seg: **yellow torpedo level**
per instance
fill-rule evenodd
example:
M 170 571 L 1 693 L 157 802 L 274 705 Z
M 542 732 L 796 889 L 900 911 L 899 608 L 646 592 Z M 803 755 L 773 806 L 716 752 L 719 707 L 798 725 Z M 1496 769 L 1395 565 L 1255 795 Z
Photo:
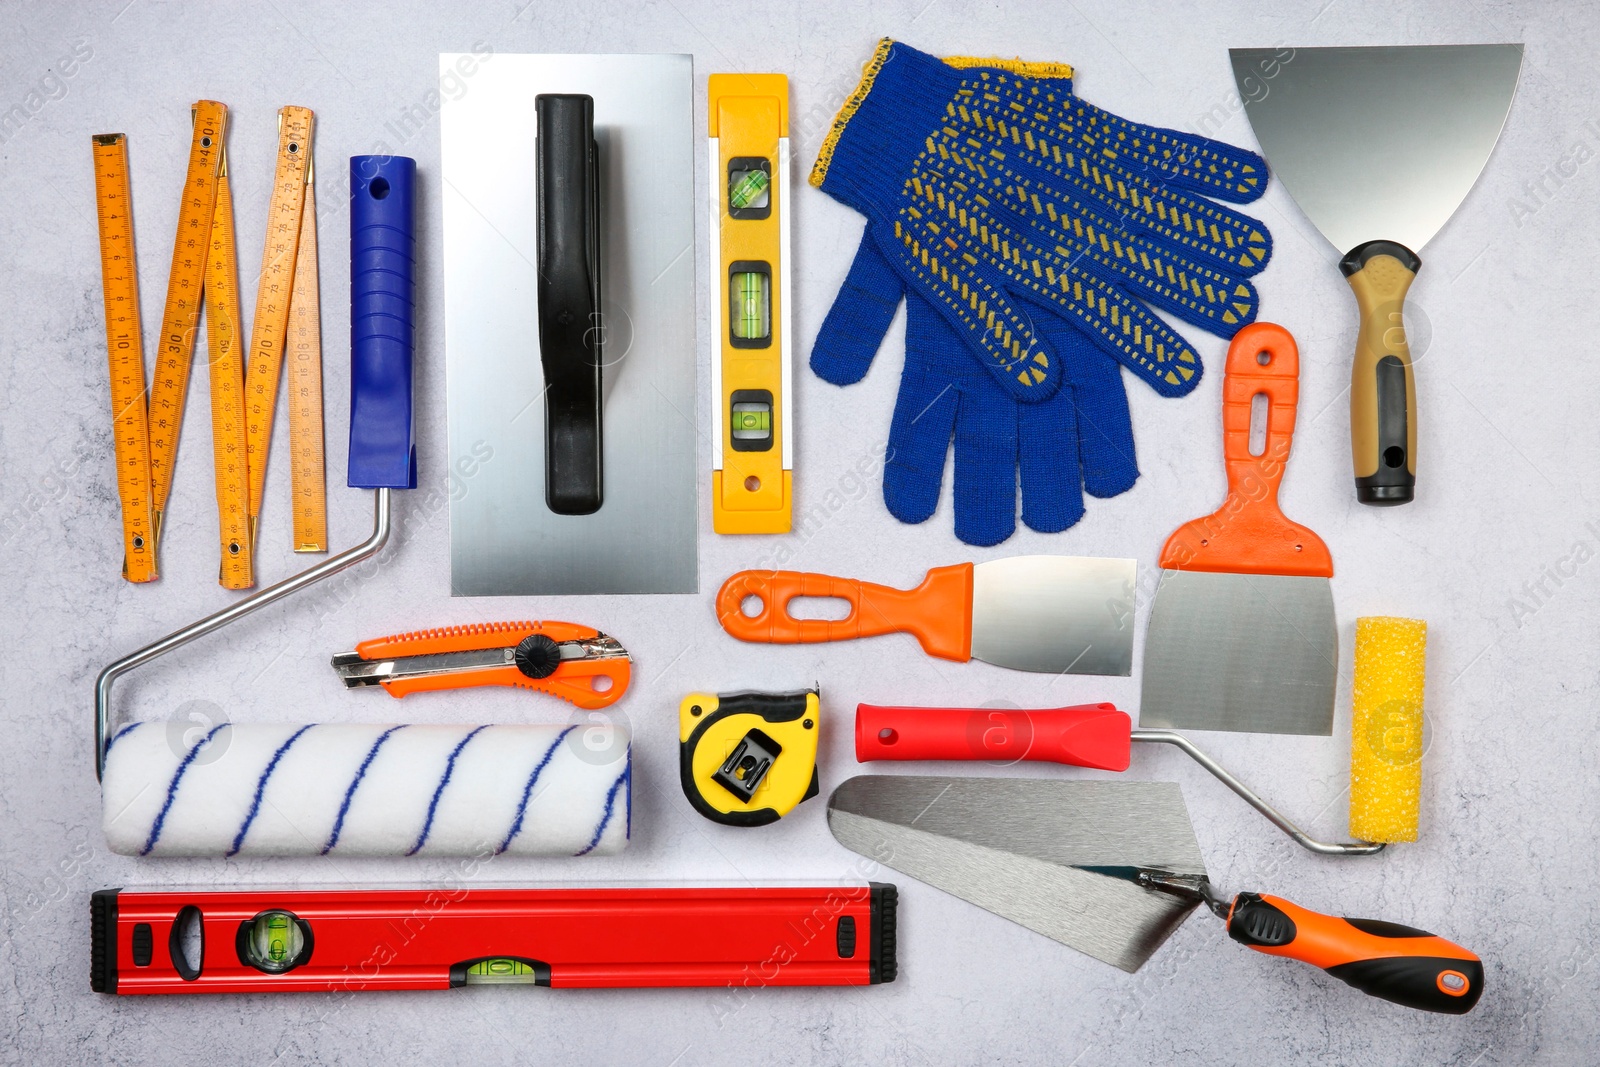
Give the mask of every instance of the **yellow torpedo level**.
M 713 331 L 718 340 L 717 358 L 712 361 L 713 415 L 712 497 L 714 530 L 719 533 L 782 533 L 791 530 L 793 450 L 790 413 L 792 366 L 788 306 L 789 278 L 787 78 L 777 74 L 711 74 L 708 86 Z

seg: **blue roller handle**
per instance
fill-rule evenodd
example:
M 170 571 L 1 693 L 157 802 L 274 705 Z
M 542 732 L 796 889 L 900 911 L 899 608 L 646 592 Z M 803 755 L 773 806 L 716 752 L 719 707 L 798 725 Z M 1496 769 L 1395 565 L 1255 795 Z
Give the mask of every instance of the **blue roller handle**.
M 414 196 L 415 160 L 403 156 L 372 155 L 351 157 L 351 405 L 348 478 L 349 487 L 407 489 L 417 485 L 413 419 Z

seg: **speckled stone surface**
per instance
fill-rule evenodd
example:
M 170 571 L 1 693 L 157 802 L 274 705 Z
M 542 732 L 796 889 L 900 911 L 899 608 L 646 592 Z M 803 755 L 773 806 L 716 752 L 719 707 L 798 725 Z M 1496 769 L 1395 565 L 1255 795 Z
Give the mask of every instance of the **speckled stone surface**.
M 1600 402 L 1592 258 L 1600 242 L 1596 50 L 1600 27 L 1593 8 L 1527 3 L 1050 4 L 1017 0 L 733 5 L 694 0 L 636 4 L 196 4 L 113 0 L 80 6 L 4 3 L 0 12 L 0 375 L 0 703 L 0 1060 L 9 1063 L 850 1063 L 1482 1065 L 1593 1064 L 1600 1046 L 1600 937 L 1594 620 L 1600 608 L 1600 465 L 1593 414 Z M 1176 752 L 1138 752 L 1130 776 L 1181 782 L 1211 874 L 1226 888 L 1271 890 L 1311 907 L 1422 925 L 1477 949 L 1489 967 L 1484 1001 L 1466 1018 L 1429 1017 L 1375 1002 L 1312 969 L 1246 952 L 1201 914 L 1132 977 L 901 877 L 901 978 L 890 986 L 852 990 L 567 992 L 508 988 L 412 994 L 113 999 L 89 992 L 88 894 L 102 886 L 659 879 L 718 881 L 860 878 L 863 868 L 827 834 L 821 798 L 764 831 L 722 829 L 694 815 L 676 785 L 675 706 L 689 689 L 823 685 L 824 791 L 856 771 L 848 735 L 855 701 L 1048 706 L 1107 699 L 1136 709 L 1138 679 L 1050 678 L 926 659 L 906 637 L 829 648 L 739 645 L 716 628 L 710 598 L 724 574 L 773 562 L 909 585 L 932 565 L 1035 551 L 1138 556 L 1147 595 L 1165 534 L 1220 501 L 1219 341 L 1198 337 L 1210 371 L 1193 396 L 1173 402 L 1129 385 L 1143 478 L 1060 536 L 1023 533 L 978 554 L 954 541 L 948 504 L 917 528 L 891 520 L 879 498 L 880 459 L 899 371 L 898 330 L 864 383 L 841 391 L 799 372 L 798 533 L 788 538 L 714 538 L 702 487 L 701 593 L 694 596 L 453 601 L 448 594 L 437 54 L 445 50 L 693 52 L 698 86 L 717 69 L 788 72 L 798 180 L 880 34 L 930 50 L 1070 60 L 1083 96 L 1123 115 L 1250 143 L 1226 62 L 1228 45 L 1527 41 L 1521 89 L 1495 157 L 1459 214 L 1427 248 L 1410 307 L 1422 402 L 1420 487 L 1414 505 L 1384 512 L 1358 506 L 1349 487 L 1346 399 L 1354 311 L 1329 249 L 1278 187 L 1255 207 L 1276 237 L 1276 258 L 1260 278 L 1264 316 L 1295 332 L 1303 362 L 1299 433 L 1282 503 L 1333 548 L 1343 678 L 1334 738 L 1208 735 L 1204 746 L 1297 818 L 1328 837 L 1345 830 L 1351 642 L 1358 615 L 1426 618 L 1428 735 L 1420 840 L 1371 859 L 1319 859 L 1302 852 Z M 398 535 L 379 561 L 133 674 L 116 692 L 120 717 L 342 720 L 563 721 L 567 706 L 515 691 L 407 700 L 341 689 L 326 660 L 360 639 L 422 626 L 528 616 L 586 621 L 618 636 L 635 656 L 635 687 L 620 705 L 636 731 L 634 842 L 622 856 L 561 861 L 133 861 L 105 850 L 90 744 L 91 682 L 108 661 L 232 600 L 218 585 L 204 377 L 189 403 L 158 584 L 121 582 L 88 135 L 117 129 L 129 135 L 147 344 L 163 299 L 191 101 L 206 96 L 231 105 L 230 153 L 246 291 L 263 231 L 277 107 L 294 102 L 317 110 L 332 539 L 353 545 L 370 523 L 367 494 L 345 488 L 347 217 L 336 178 L 347 155 L 385 150 L 416 156 L 421 176 L 418 383 L 421 486 L 398 501 Z M 802 189 L 795 202 L 795 328 L 804 354 L 848 265 L 862 223 L 823 195 Z M 288 550 L 286 438 L 280 404 L 258 573 L 272 581 L 307 563 Z M 1061 768 L 992 768 L 979 773 L 1080 776 Z M 708 422 L 702 333 L 700 424 Z

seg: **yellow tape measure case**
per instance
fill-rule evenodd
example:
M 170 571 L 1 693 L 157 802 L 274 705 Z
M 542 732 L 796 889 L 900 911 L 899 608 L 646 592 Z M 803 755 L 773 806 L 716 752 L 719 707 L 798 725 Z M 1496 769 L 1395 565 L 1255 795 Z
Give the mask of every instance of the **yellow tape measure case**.
M 820 791 L 816 763 L 820 723 L 818 691 L 812 689 L 778 693 L 743 691 L 723 694 L 691 693 L 680 703 L 680 774 L 684 793 L 696 810 L 708 819 L 731 826 L 757 826 L 772 823 Z

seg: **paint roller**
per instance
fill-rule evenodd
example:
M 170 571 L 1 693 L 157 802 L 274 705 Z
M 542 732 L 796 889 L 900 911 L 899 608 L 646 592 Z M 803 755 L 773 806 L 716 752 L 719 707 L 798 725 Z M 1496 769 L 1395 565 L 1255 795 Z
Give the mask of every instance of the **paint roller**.
M 120 854 L 165 856 L 304 855 L 586 855 L 618 852 L 628 839 L 631 772 L 630 738 L 621 725 L 375 725 L 332 723 L 224 723 L 192 739 L 146 721 L 111 730 L 111 689 L 118 676 L 375 555 L 389 539 L 391 491 L 416 487 L 412 410 L 415 162 L 400 156 L 359 156 L 351 158 L 351 411 L 348 485 L 374 490 L 374 527 L 367 541 L 169 635 L 105 668 L 96 685 L 96 767 L 102 783 L 103 826 L 109 846 Z

